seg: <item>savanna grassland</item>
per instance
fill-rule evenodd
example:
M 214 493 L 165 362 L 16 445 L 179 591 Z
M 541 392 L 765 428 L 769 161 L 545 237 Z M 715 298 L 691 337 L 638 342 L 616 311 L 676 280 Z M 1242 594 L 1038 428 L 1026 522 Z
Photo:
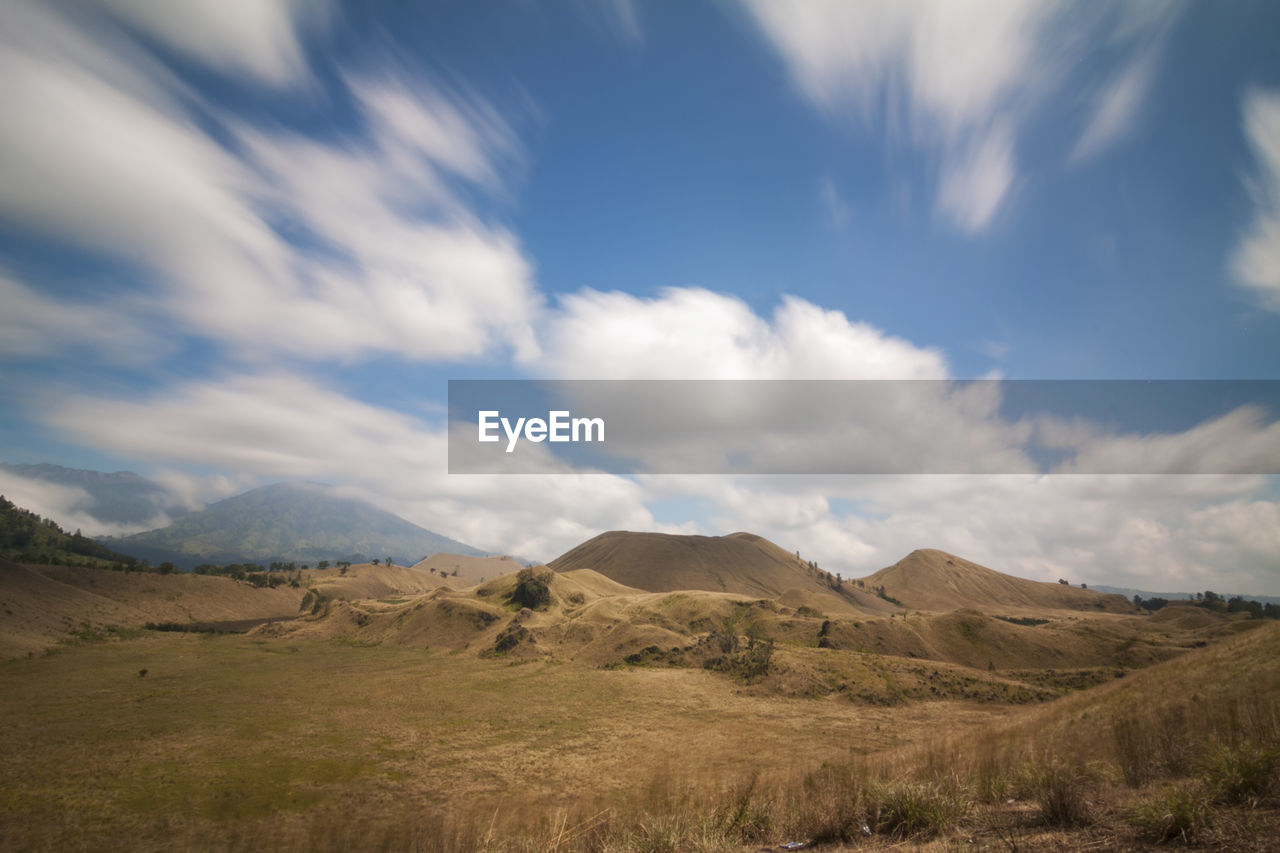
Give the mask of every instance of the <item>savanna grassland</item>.
M 626 810 L 653 786 L 726 784 L 757 774 L 784 779 L 826 762 L 913 742 L 941 724 L 958 729 L 1008 716 L 1006 707 L 856 707 L 846 700 L 802 701 L 742 695 L 734 681 L 700 669 L 631 667 L 609 670 L 562 662 L 487 660 L 387 645 L 367 647 L 340 640 L 289 640 L 170 633 L 69 647 L 50 655 L 0 665 L 3 837 L 4 849 L 167 849 L 224 845 L 341 847 L 387 834 L 386 848 L 396 850 L 402 837 L 449 827 L 476 842 L 491 826 L 507 840 L 538 828 L 558 813 L 599 807 Z
M 134 624 L 85 623 L 52 646 L 0 663 L 0 848 L 11 850 L 171 850 L 728 851 L 769 848 L 793 841 L 824 849 L 1041 850 L 1276 849 L 1280 825 L 1280 623 L 1182 605 L 1149 615 L 1117 598 L 1013 579 L 932 551 L 846 593 L 835 579 L 769 552 L 767 564 L 786 567 L 785 590 L 763 569 L 750 576 L 751 593 L 700 590 L 646 591 L 586 568 L 530 569 L 455 591 L 436 573 L 362 566 L 313 574 L 298 591 L 300 610 L 240 634 L 148 629 Z M 970 591 L 962 610 L 921 609 L 913 584 L 947 582 Z M 736 579 L 707 537 L 699 571 L 729 587 Z M 157 607 L 195 578 L 151 578 Z M 34 623 L 15 610 L 4 623 L 17 631 Z M 239 591 L 208 584 L 208 592 L 229 603 Z M 129 616 L 103 609 L 102 620 Z

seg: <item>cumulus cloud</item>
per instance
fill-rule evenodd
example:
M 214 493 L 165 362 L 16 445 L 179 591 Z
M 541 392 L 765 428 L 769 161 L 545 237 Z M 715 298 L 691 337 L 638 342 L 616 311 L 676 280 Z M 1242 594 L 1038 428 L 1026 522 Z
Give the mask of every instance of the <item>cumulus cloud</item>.
M 306 358 L 355 358 L 389 351 L 416 359 L 454 359 L 531 346 L 530 317 L 539 304 L 527 263 L 513 234 L 476 214 L 472 193 L 502 193 L 504 169 L 520 157 L 515 136 L 490 103 L 474 93 L 454 92 L 401 68 L 346 77 L 345 92 L 363 121 L 350 137 L 324 143 L 308 141 L 278 127 L 253 127 L 223 118 L 122 31 L 93 29 L 96 17 L 78 8 L 16 2 L 0 12 L 0 101 L 8 119 L 0 128 L 0 218 L 72 245 L 105 253 L 136 270 L 158 312 L 184 329 L 248 355 L 285 353 Z M 170 13 L 125 3 L 135 24 L 164 29 Z M 263 4 L 258 15 L 300 14 L 294 4 Z
M 666 288 L 655 298 L 643 298 L 624 293 L 587 290 L 560 297 L 559 306 L 544 319 L 541 353 L 523 362 L 530 371 L 547 378 L 586 379 L 936 379 L 947 376 L 946 358 L 936 349 L 918 347 L 868 324 L 852 321 L 841 311 L 824 309 L 799 297 L 786 296 L 769 319 L 762 318 L 739 298 L 695 288 Z
M 1169 4 L 1142 4 L 1142 10 L 1117 10 L 1104 15 L 1084 14 L 1065 3 L 1006 0 L 942 4 L 921 0 L 882 0 L 874 2 L 742 0 L 748 14 L 783 59 L 804 96 L 825 113 L 835 116 L 847 108 L 869 121 L 882 113 L 892 128 L 903 124 L 911 141 L 940 160 L 936 211 L 960 230 L 977 234 L 990 226 L 1017 186 L 1016 135 L 1071 76 L 1080 42 L 1118 42 L 1122 51 L 1137 51 L 1161 33 L 1178 11 Z M 1081 142 L 1085 154 L 1094 153 L 1126 132 L 1149 83 L 1150 63 L 1139 59 L 1102 96 Z
M 1280 311 L 1280 91 L 1252 90 L 1246 96 L 1243 103 L 1243 131 L 1256 159 L 1256 175 L 1250 184 L 1255 206 L 1254 219 L 1231 256 L 1231 266 L 1239 283 L 1252 290 L 1263 306 L 1273 311 Z
M 678 493 L 702 503 L 715 533 L 748 528 L 846 577 L 864 575 L 891 564 L 917 548 L 938 547 L 1001 571 L 1038 580 L 1128 586 L 1155 591 L 1231 591 L 1280 594 L 1280 542 L 1266 523 L 1280 506 L 1264 498 L 1268 478 L 1253 476 L 1087 476 L 1083 475 L 923 476 L 881 477 L 725 477 L 641 478 L 656 494 Z

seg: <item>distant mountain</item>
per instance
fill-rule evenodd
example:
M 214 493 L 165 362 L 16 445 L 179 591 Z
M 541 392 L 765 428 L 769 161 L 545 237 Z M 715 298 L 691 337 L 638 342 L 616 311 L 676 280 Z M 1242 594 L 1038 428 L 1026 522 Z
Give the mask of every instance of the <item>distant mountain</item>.
M 51 464 L 16 464 L 0 463 L 0 469 L 27 479 L 42 481 L 83 489 L 90 499 L 68 508 L 86 514 L 106 523 L 126 525 L 146 525 L 161 517 L 173 518 L 186 513 L 186 508 L 178 505 L 164 487 L 135 473 L 126 471 L 108 473 L 91 470 L 68 468 Z
M 55 523 L 0 497 L 0 559 L 11 560 L 18 563 L 75 566 L 97 566 L 130 565 L 136 563 L 135 558 L 112 551 L 102 544 L 79 534 L 68 534 Z
M 412 565 L 428 555 L 441 552 L 483 557 L 485 552 L 423 528 L 361 500 L 343 496 L 330 486 L 311 483 L 277 483 L 231 497 L 186 515 L 162 529 L 102 541 L 113 548 L 155 562 L 169 561 L 185 569 L 204 563 L 224 564 L 228 563 L 290 561 L 313 564 L 319 560 L 359 562 L 390 557 L 399 565 Z
M 923 610 L 950 610 L 969 608 L 990 612 L 993 607 L 1046 609 L 1103 610 L 1110 612 L 1131 612 L 1136 609 L 1132 603 L 1119 596 L 1057 583 L 1035 581 L 1004 574 L 940 550 L 922 549 L 912 552 L 897 563 L 860 580 L 866 589 L 881 589 L 889 598 L 899 600 L 905 607 Z

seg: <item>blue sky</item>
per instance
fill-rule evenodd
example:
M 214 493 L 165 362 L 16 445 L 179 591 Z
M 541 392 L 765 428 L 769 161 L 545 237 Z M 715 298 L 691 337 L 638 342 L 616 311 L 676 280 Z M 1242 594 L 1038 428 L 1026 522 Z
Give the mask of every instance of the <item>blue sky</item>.
M 1280 513 L 1274 482 L 1234 457 L 1223 477 L 836 478 L 448 477 L 442 411 L 448 378 L 777 378 L 1280 379 L 1280 9 L 1273 3 L 782 2 L 332 3 L 267 0 L 230 9 L 211 0 L 158 4 L 9 2 L 0 22 L 0 459 L 146 473 L 192 502 L 295 476 L 341 484 L 420 524 L 482 547 L 548 558 L 610 527 L 716 533 L 751 528 L 849 575 L 878 569 L 916 547 L 941 547 L 1016 574 L 1146 587 L 1280 591 Z M 1173 435 L 1076 436 L 1073 452 L 1106 453 L 1141 447 L 1276 447 L 1275 416 Z M 0 485 L 48 514 L 93 528 L 76 495 L 14 480 Z

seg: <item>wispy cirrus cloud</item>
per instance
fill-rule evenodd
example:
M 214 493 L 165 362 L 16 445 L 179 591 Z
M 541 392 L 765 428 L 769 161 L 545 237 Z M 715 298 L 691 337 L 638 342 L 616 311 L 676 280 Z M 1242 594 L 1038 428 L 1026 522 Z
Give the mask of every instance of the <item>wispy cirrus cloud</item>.
M 515 135 L 491 104 L 473 93 L 451 90 L 402 67 L 347 73 L 336 94 L 352 103 L 360 121 L 326 142 L 305 139 L 285 129 L 233 121 L 183 84 L 124 27 L 107 27 L 100 14 L 81 7 L 14 2 L 0 12 L 0 104 L 8 117 L 0 128 L 0 216 L 16 227 L 112 258 L 131 269 L 135 287 L 172 326 L 249 356 L 279 354 L 315 359 L 350 359 L 391 352 L 412 359 L 455 359 L 532 346 L 531 320 L 541 301 L 516 236 L 478 213 L 475 197 L 502 193 L 506 168 L 521 157 Z M 239 29 L 266 15 L 273 23 L 264 37 L 271 46 L 290 42 L 309 5 L 265 2 L 259 11 L 229 14 L 198 57 L 220 66 Z M 272 52 L 250 40 L 240 55 L 246 64 L 233 69 L 273 83 L 310 79 L 299 53 L 277 68 L 258 61 Z M 169 14 L 138 4 L 120 3 L 123 20 L 194 51 L 171 31 Z M 196 14 L 213 5 L 193 3 Z
M 309 76 L 300 30 L 323 27 L 331 13 L 331 0 L 257 0 L 247 3 L 227 3 L 216 0 L 170 0 L 156 4 L 147 0 L 102 0 L 102 5 L 122 21 L 165 43 L 169 47 L 220 71 L 242 75 L 276 86 L 296 85 L 307 81 Z
M 1131 127 L 1139 105 L 1149 88 L 1156 54 L 1149 46 L 1179 13 L 1173 4 L 1145 4 L 1141 10 L 1120 9 L 1093 14 L 1054 0 L 1032 3 L 1009 0 L 941 4 L 918 0 L 885 0 L 877 2 L 742 0 L 751 18 L 785 62 L 801 93 L 822 112 L 836 116 L 849 109 L 868 123 L 882 119 L 890 134 L 900 134 L 937 159 L 936 213 L 958 230 L 975 235 L 989 228 L 1016 192 L 1020 170 L 1016 142 L 1023 129 L 1065 85 L 1082 44 L 1109 42 L 1122 53 L 1138 55 L 1101 94 L 1076 149 L 1081 160 L 1117 141 Z
M 1253 292 L 1263 306 L 1272 311 L 1280 312 L 1280 91 L 1256 89 L 1247 93 L 1243 101 L 1243 131 L 1256 160 L 1256 170 L 1248 185 L 1255 205 L 1253 220 L 1230 257 L 1230 264 L 1237 281 Z

